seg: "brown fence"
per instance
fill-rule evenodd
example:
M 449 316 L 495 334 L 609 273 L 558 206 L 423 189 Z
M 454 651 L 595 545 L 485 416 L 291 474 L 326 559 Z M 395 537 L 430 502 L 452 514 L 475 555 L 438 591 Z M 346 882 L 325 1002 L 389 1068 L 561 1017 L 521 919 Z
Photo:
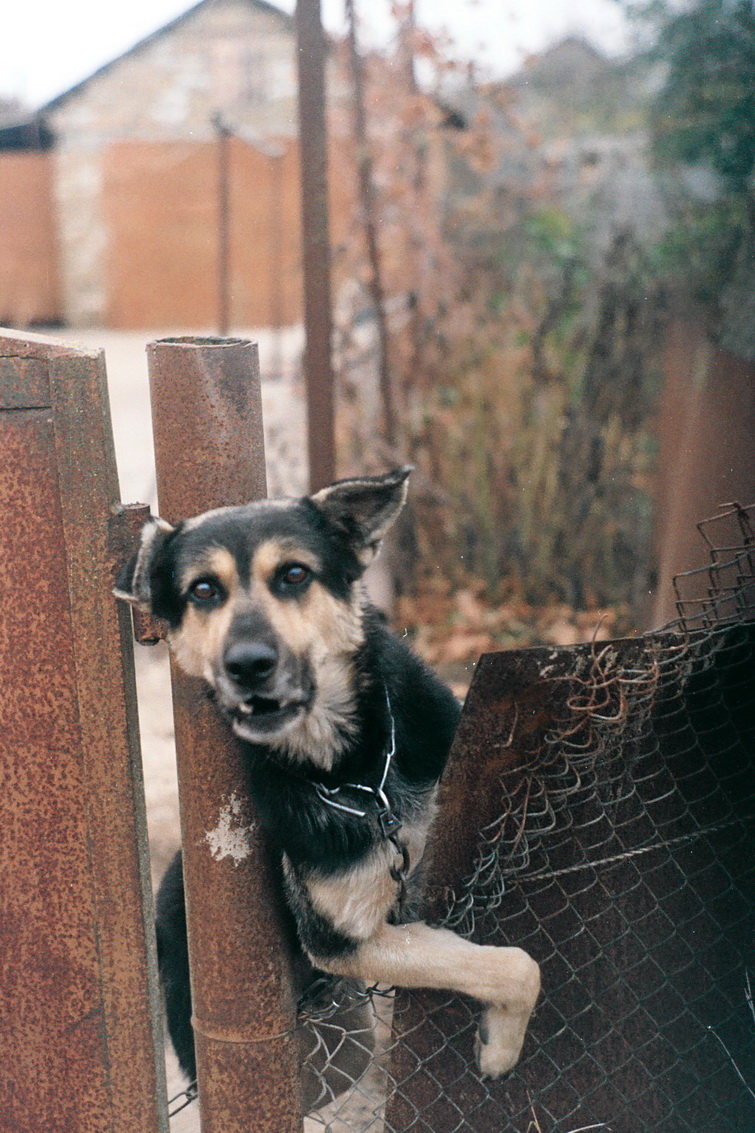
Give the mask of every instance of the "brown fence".
M 699 326 L 690 321 L 675 321 L 669 328 L 665 350 L 664 377 L 658 424 L 658 485 L 656 497 L 656 539 L 659 581 L 650 622 L 659 626 L 674 616 L 674 597 L 667 581 L 677 573 L 707 563 L 706 545 L 699 539 L 695 525 L 701 517 L 715 513 L 721 504 L 736 500 L 746 504 L 755 498 L 755 366 L 712 344 L 702 319 Z
M 103 198 L 108 237 L 107 266 L 107 325 L 113 328 L 172 327 L 217 327 L 220 314 L 220 143 L 170 143 L 124 142 L 111 145 L 105 152 Z M 232 136 L 229 141 L 228 174 L 228 282 L 230 323 L 235 326 L 281 326 L 301 320 L 300 215 L 298 153 L 295 143 L 266 140 L 263 150 Z
M 523 945 L 542 965 L 543 990 L 518 1067 L 500 1083 L 483 1082 L 471 1064 L 477 1007 L 455 996 L 436 992 L 369 993 L 380 1054 L 347 1093 L 335 1099 L 323 1084 L 323 1106 L 312 1127 L 356 1133 L 549 1133 L 601 1128 L 616 1133 L 726 1133 L 755 1123 L 755 1081 L 750 1060 L 755 1031 L 751 966 L 755 919 L 755 759 L 755 509 L 734 509 L 705 525 L 709 567 L 679 581 L 681 618 L 667 630 L 630 641 L 493 654 L 482 658 L 469 693 L 442 792 L 428 911 L 432 919 L 482 943 Z M 301 1006 L 305 1025 L 341 1029 L 335 1004 L 321 998 Z
M 304 1065 L 311 1111 L 304 1128 L 342 1133 L 546 1133 L 583 1128 L 719 1133 L 752 1126 L 755 1096 L 749 1057 L 755 1030 L 750 963 L 755 921 L 755 870 L 751 851 L 755 809 L 755 538 L 752 509 L 731 508 L 704 528 L 711 563 L 703 572 L 679 581 L 680 619 L 667 630 L 629 641 L 483 657 L 470 691 L 443 789 L 427 915 L 481 942 L 522 944 L 541 962 L 545 988 L 518 1068 L 499 1083 L 480 1080 L 472 1056 L 476 1006 L 450 994 L 369 989 L 328 981 L 310 990 L 295 1019 L 285 947 L 266 850 L 244 811 L 247 853 L 241 866 L 213 858 L 203 833 L 244 786 L 236 751 L 193 682 L 176 683 L 177 735 L 203 1130 L 280 1132 L 301 1127 L 295 1048 L 310 1050 Z M 3 1130 L 164 1130 L 162 1077 L 157 1068 L 151 902 L 144 883 L 143 807 L 135 759 L 130 644 L 109 592 L 113 537 L 130 530 L 119 517 L 100 356 L 7 338 L 2 366 L 5 608 L 0 657 L 5 702 L 3 962 L 0 977 Z M 248 343 L 176 341 L 151 348 L 161 502 L 171 516 L 261 493 L 260 453 L 243 453 L 237 430 L 259 436 L 258 404 Z M 182 473 L 182 462 L 210 446 L 212 474 L 197 488 Z
M 4 602 L 0 633 L 0 698 L 2 706 L 0 979 L 0 1125 L 5 1133 L 165 1131 L 164 1078 L 130 632 L 111 595 L 111 560 L 128 552 L 130 516 L 117 510 L 118 495 L 102 354 L 66 349 L 36 337 L 19 339 L 0 331 L 0 556 Z
M 58 256 L 57 233 L 53 197 L 54 156 L 49 153 L 0 153 L 0 325 L 25 326 L 35 323 L 53 323 L 61 317 L 58 277 Z

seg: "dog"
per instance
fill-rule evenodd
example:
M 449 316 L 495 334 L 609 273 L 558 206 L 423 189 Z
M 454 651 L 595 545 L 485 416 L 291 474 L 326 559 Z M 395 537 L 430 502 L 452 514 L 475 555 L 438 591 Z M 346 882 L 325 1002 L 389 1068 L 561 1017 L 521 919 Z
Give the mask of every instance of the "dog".
M 379 476 L 341 480 L 309 497 L 263 501 L 211 511 L 173 526 L 153 517 L 144 528 L 139 550 L 119 578 L 116 595 L 167 623 L 167 642 L 180 669 L 205 681 L 218 708 L 245 749 L 250 792 L 259 818 L 279 849 L 285 895 L 303 951 L 318 971 L 371 984 L 443 989 L 471 996 L 484 1005 L 474 1048 L 480 1074 L 495 1079 L 516 1065 L 541 985 L 538 964 L 520 948 L 476 945 L 447 930 L 411 918 L 421 885 L 421 861 L 435 810 L 435 797 L 459 717 L 459 705 L 450 691 L 389 627 L 367 598 L 361 578 L 406 501 L 410 466 Z M 158 953 L 170 1034 L 183 1071 L 195 1078 L 183 888 L 180 855 L 168 868 L 157 897 Z

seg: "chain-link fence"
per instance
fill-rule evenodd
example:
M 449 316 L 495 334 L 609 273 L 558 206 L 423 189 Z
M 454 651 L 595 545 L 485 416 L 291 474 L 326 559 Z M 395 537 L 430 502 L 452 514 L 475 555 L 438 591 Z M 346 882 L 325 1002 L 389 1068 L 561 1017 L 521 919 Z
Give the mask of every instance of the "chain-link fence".
M 755 510 L 732 506 L 700 527 L 710 549 L 711 567 L 676 579 L 679 620 L 664 630 L 622 642 L 484 656 L 469 694 L 447 779 L 428 900 L 428 916 L 481 943 L 521 945 L 541 963 L 544 989 L 517 1069 L 499 1082 L 481 1081 L 471 1056 L 478 1005 L 447 993 L 363 990 L 342 982 L 316 984 L 301 1006 L 310 1127 L 339 1133 L 566 1132 L 587 1129 L 711 1133 L 755 1128 L 755 1011 L 753 1007 L 755 922 Z

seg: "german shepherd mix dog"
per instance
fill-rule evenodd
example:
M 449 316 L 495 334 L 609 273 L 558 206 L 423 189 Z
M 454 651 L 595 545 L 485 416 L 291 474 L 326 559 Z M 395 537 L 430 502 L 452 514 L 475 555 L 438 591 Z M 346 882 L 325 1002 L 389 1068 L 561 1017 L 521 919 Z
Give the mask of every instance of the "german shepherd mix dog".
M 484 1007 L 475 1046 L 480 1073 L 497 1078 L 516 1064 L 540 986 L 538 965 L 520 948 L 474 945 L 448 930 L 405 919 L 435 808 L 434 799 L 458 719 L 459 708 L 452 694 L 388 627 L 366 597 L 360 578 L 405 502 L 409 467 L 382 476 L 340 481 L 310 497 L 267 501 L 211 511 L 173 527 L 158 518 L 145 525 L 139 552 L 123 571 L 115 594 L 168 622 L 168 642 L 178 665 L 190 675 L 202 677 L 247 755 L 249 789 L 260 818 L 281 850 L 285 892 L 304 951 L 318 970 L 371 983 L 452 990 L 478 999 Z M 178 857 L 167 870 L 157 900 L 159 954 L 171 1036 L 183 1070 L 195 1077 L 181 863 Z

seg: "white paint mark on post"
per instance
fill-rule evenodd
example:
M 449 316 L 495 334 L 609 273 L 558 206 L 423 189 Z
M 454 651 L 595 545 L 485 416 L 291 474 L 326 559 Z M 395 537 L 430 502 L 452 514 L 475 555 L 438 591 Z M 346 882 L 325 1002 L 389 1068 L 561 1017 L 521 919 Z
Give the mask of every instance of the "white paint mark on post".
M 253 822 L 244 823 L 243 803 L 234 792 L 230 797 L 228 803 L 220 808 L 218 825 L 205 833 L 205 840 L 210 848 L 210 852 L 214 860 L 219 861 L 231 856 L 236 867 L 251 854 L 251 833 L 256 828 Z

